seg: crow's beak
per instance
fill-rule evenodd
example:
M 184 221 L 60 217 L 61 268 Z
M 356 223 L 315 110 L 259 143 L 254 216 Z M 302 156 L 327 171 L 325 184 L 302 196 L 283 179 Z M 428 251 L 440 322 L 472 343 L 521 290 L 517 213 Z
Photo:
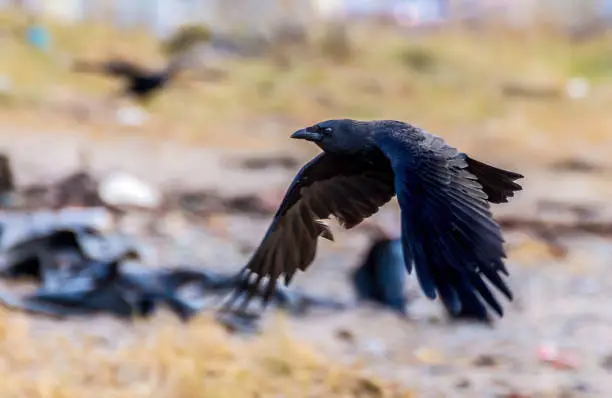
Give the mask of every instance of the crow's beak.
M 302 139 L 314 142 L 320 141 L 323 137 L 323 135 L 322 134 L 315 131 L 311 131 L 307 129 L 302 129 L 293 133 L 290 137 L 296 139 Z

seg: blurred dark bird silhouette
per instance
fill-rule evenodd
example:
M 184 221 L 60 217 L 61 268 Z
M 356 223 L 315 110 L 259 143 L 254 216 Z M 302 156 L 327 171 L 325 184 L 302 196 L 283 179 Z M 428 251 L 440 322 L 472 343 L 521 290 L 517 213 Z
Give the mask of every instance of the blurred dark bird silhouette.
M 138 251 L 129 244 L 118 250 L 101 230 L 82 224 L 52 225 L 43 226 L 34 224 L 32 229 L 16 230 L 18 236 L 13 235 L 12 239 L 5 239 L 0 267 L 0 277 L 7 279 L 29 279 L 38 283 L 39 287 L 34 292 L 22 297 L 0 290 L 0 305 L 16 310 L 59 318 L 104 313 L 127 319 L 151 316 L 159 308 L 165 306 L 182 320 L 187 321 L 205 308 L 216 292 L 217 298 L 242 285 L 243 279 L 234 272 L 223 274 L 203 269 L 184 266 L 163 268 L 143 266 Z M 303 315 L 313 308 L 342 309 L 346 307 L 341 303 L 279 288 L 274 292 L 274 302 L 282 309 L 294 315 Z M 256 330 L 258 317 L 241 314 L 231 314 L 218 320 L 233 331 L 251 332 Z M 91 242 L 98 248 L 97 254 L 92 253 Z
M 85 251 L 80 240 L 85 236 L 100 236 L 100 232 L 94 228 L 77 225 L 79 226 L 51 228 L 45 231 L 39 231 L 28 234 L 18 241 L 5 248 L 3 255 L 3 263 L 0 269 L 0 275 L 5 278 L 30 278 L 40 282 L 47 282 L 45 276 L 50 272 L 56 272 L 58 268 L 69 268 L 91 259 Z
M 406 308 L 408 301 L 405 294 L 406 284 L 405 262 L 403 254 L 401 239 L 392 239 L 388 237 L 380 237 L 372 243 L 363 263 L 352 272 L 352 281 L 358 300 L 373 303 L 393 310 L 403 315 L 407 314 Z M 453 309 L 445 305 L 445 309 L 451 318 L 457 320 L 472 320 L 490 322 L 490 318 L 481 312 L 479 302 L 473 302 L 473 294 L 464 294 L 457 292 L 462 305 L 461 310 L 457 313 L 452 313 Z
M 76 61 L 73 66 L 73 70 L 77 72 L 82 72 L 104 74 L 113 77 L 125 80 L 125 85 L 120 94 L 132 97 L 138 101 L 142 102 L 150 100 L 153 94 L 166 87 L 169 82 L 173 79 L 182 68 L 183 64 L 182 58 L 177 57 L 170 61 L 164 69 L 155 71 L 145 69 L 128 61 L 117 59 L 98 63 L 82 61 Z
M 32 294 L 20 300 L 14 299 L 7 302 L 5 294 L 4 304 L 19 310 L 57 317 L 63 317 L 79 315 L 86 315 L 103 312 L 124 318 L 130 318 L 134 316 L 146 316 L 152 313 L 156 303 L 140 291 L 133 291 L 119 283 L 121 276 L 120 269 L 121 257 L 107 262 L 88 262 L 87 266 L 70 278 L 65 279 L 63 285 L 56 289 L 41 288 Z
M 351 229 L 376 212 L 396 194 L 401 209 L 402 241 L 405 268 L 410 272 L 414 266 L 422 290 L 430 300 L 439 297 L 452 314 L 459 314 L 463 308 L 475 304 L 480 315 L 487 316 L 486 304 L 503 317 L 503 309 L 485 282 L 485 278 L 511 301 L 513 296 L 501 275 L 509 276 L 503 261 L 506 256 L 500 229 L 492 217 L 489 203 L 504 203 L 523 187 L 513 181 L 523 177 L 519 174 L 493 167 L 475 160 L 445 143 L 443 139 L 412 125 L 397 121 L 358 121 L 345 119 L 326 121 L 295 132 L 291 137 L 311 141 L 324 150 L 301 169 L 290 186 L 262 242 L 242 272 L 243 278 L 254 281 L 247 293 L 236 291 L 224 305 L 224 310 L 232 310 L 239 303 L 239 310 L 244 311 L 260 286 L 264 289 L 264 306 L 275 290 L 278 278 L 283 276 L 287 286 L 298 270 L 305 271 L 315 257 L 318 237 L 333 240 L 332 232 L 322 220 L 334 215 L 345 229 Z
M 405 280 L 405 268 L 400 239 L 380 238 L 373 242 L 362 264 L 356 268 L 352 275 L 352 281 L 358 300 L 375 303 L 382 306 L 387 307 L 401 314 L 406 314 Z
M 129 259 L 125 254 L 107 261 L 89 261 L 79 270 L 63 280 L 61 286 L 53 289 L 43 286 L 32 294 L 20 300 L 4 294 L 3 303 L 15 309 L 57 317 L 62 317 L 100 313 L 110 314 L 123 318 L 152 315 L 161 304 L 165 304 L 185 322 L 198 312 L 201 308 L 177 296 L 177 286 L 165 283 L 165 276 L 173 272 L 167 269 L 160 273 L 150 268 L 140 267 L 124 270 L 124 260 Z

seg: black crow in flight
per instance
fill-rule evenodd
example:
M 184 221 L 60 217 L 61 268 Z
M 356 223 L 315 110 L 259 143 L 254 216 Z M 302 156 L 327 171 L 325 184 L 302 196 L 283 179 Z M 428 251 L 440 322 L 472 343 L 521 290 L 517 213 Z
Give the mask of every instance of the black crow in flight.
M 278 278 L 282 276 L 287 286 L 298 270 L 305 271 L 315 257 L 318 237 L 333 240 L 331 229 L 321 221 L 334 215 L 345 229 L 356 226 L 396 195 L 401 209 L 401 235 L 405 266 L 409 273 L 414 268 L 423 291 L 429 299 L 440 297 L 446 307 L 454 314 L 461 312 L 465 299 L 478 304 L 482 312 L 486 312 L 485 303 L 502 317 L 503 310 L 487 284 L 486 279 L 509 299 L 514 297 L 500 274 L 509 275 L 502 260 L 506 257 L 500 228 L 492 217 L 489 203 L 504 203 L 523 187 L 513 181 L 524 176 L 484 164 L 450 146 L 441 138 L 409 124 L 397 121 L 360 121 L 345 119 L 325 121 L 295 132 L 291 137 L 311 141 L 324 150 L 301 169 L 291 184 L 273 220 L 260 245 L 241 273 L 246 280 L 254 279 L 255 283 L 244 283 L 242 289 L 237 289 L 224 308 L 232 309 L 242 296 L 241 310 L 245 310 L 256 290 L 248 286 L 264 287 L 264 304 L 274 291 Z

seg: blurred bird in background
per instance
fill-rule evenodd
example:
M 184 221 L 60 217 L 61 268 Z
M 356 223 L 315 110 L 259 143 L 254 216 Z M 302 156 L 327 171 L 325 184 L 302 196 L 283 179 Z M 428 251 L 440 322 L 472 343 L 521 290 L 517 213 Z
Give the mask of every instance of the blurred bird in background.
M 166 67 L 160 70 L 151 70 L 144 68 L 126 60 L 116 59 L 100 62 L 74 61 L 73 70 L 78 72 L 103 74 L 115 78 L 122 79 L 125 83 L 119 94 L 121 96 L 127 96 L 134 99 L 142 104 L 146 103 L 151 100 L 154 94 L 165 88 L 170 82 L 182 69 L 184 65 L 184 59 L 180 57 L 176 57 L 169 62 Z

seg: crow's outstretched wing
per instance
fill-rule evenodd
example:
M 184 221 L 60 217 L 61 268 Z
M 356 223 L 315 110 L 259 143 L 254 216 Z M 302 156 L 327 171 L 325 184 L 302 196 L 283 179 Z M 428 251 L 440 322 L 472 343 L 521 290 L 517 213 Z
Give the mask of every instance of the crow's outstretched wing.
M 402 214 L 402 240 L 406 267 L 410 273 L 414 264 L 422 291 L 433 300 L 439 294 L 444 304 L 453 314 L 457 314 L 465 307 L 470 307 L 470 313 L 479 310 L 482 315 L 486 314 L 485 301 L 502 317 L 504 311 L 485 282 L 485 278 L 511 300 L 512 294 L 500 275 L 508 275 L 503 262 L 505 255 L 500 228 L 492 217 L 486 195 L 476 176 L 469 172 L 466 156 L 448 145 L 440 137 L 434 136 L 415 128 L 406 128 L 404 132 L 377 135 L 375 139 L 382 152 L 390 159 L 395 175 L 395 186 Z
M 319 235 L 333 241 L 331 231 L 319 220 L 327 219 L 333 214 L 346 229 L 354 227 L 366 218 L 377 212 L 379 208 L 394 196 L 394 177 L 388 160 L 381 153 L 380 158 L 367 158 L 339 156 L 325 153 L 321 153 L 302 168 L 290 186 L 262 242 L 243 271 L 246 280 L 256 273 L 256 282 L 246 283 L 238 292 L 247 290 L 247 296 L 243 303 L 243 307 L 258 290 L 266 303 L 274 291 L 276 280 L 283 275 L 285 279 L 285 284 L 289 284 L 297 269 L 304 271 L 314 259 Z M 232 307 L 237 295 L 225 307 Z M 264 287 L 263 277 L 268 277 L 268 282 Z

